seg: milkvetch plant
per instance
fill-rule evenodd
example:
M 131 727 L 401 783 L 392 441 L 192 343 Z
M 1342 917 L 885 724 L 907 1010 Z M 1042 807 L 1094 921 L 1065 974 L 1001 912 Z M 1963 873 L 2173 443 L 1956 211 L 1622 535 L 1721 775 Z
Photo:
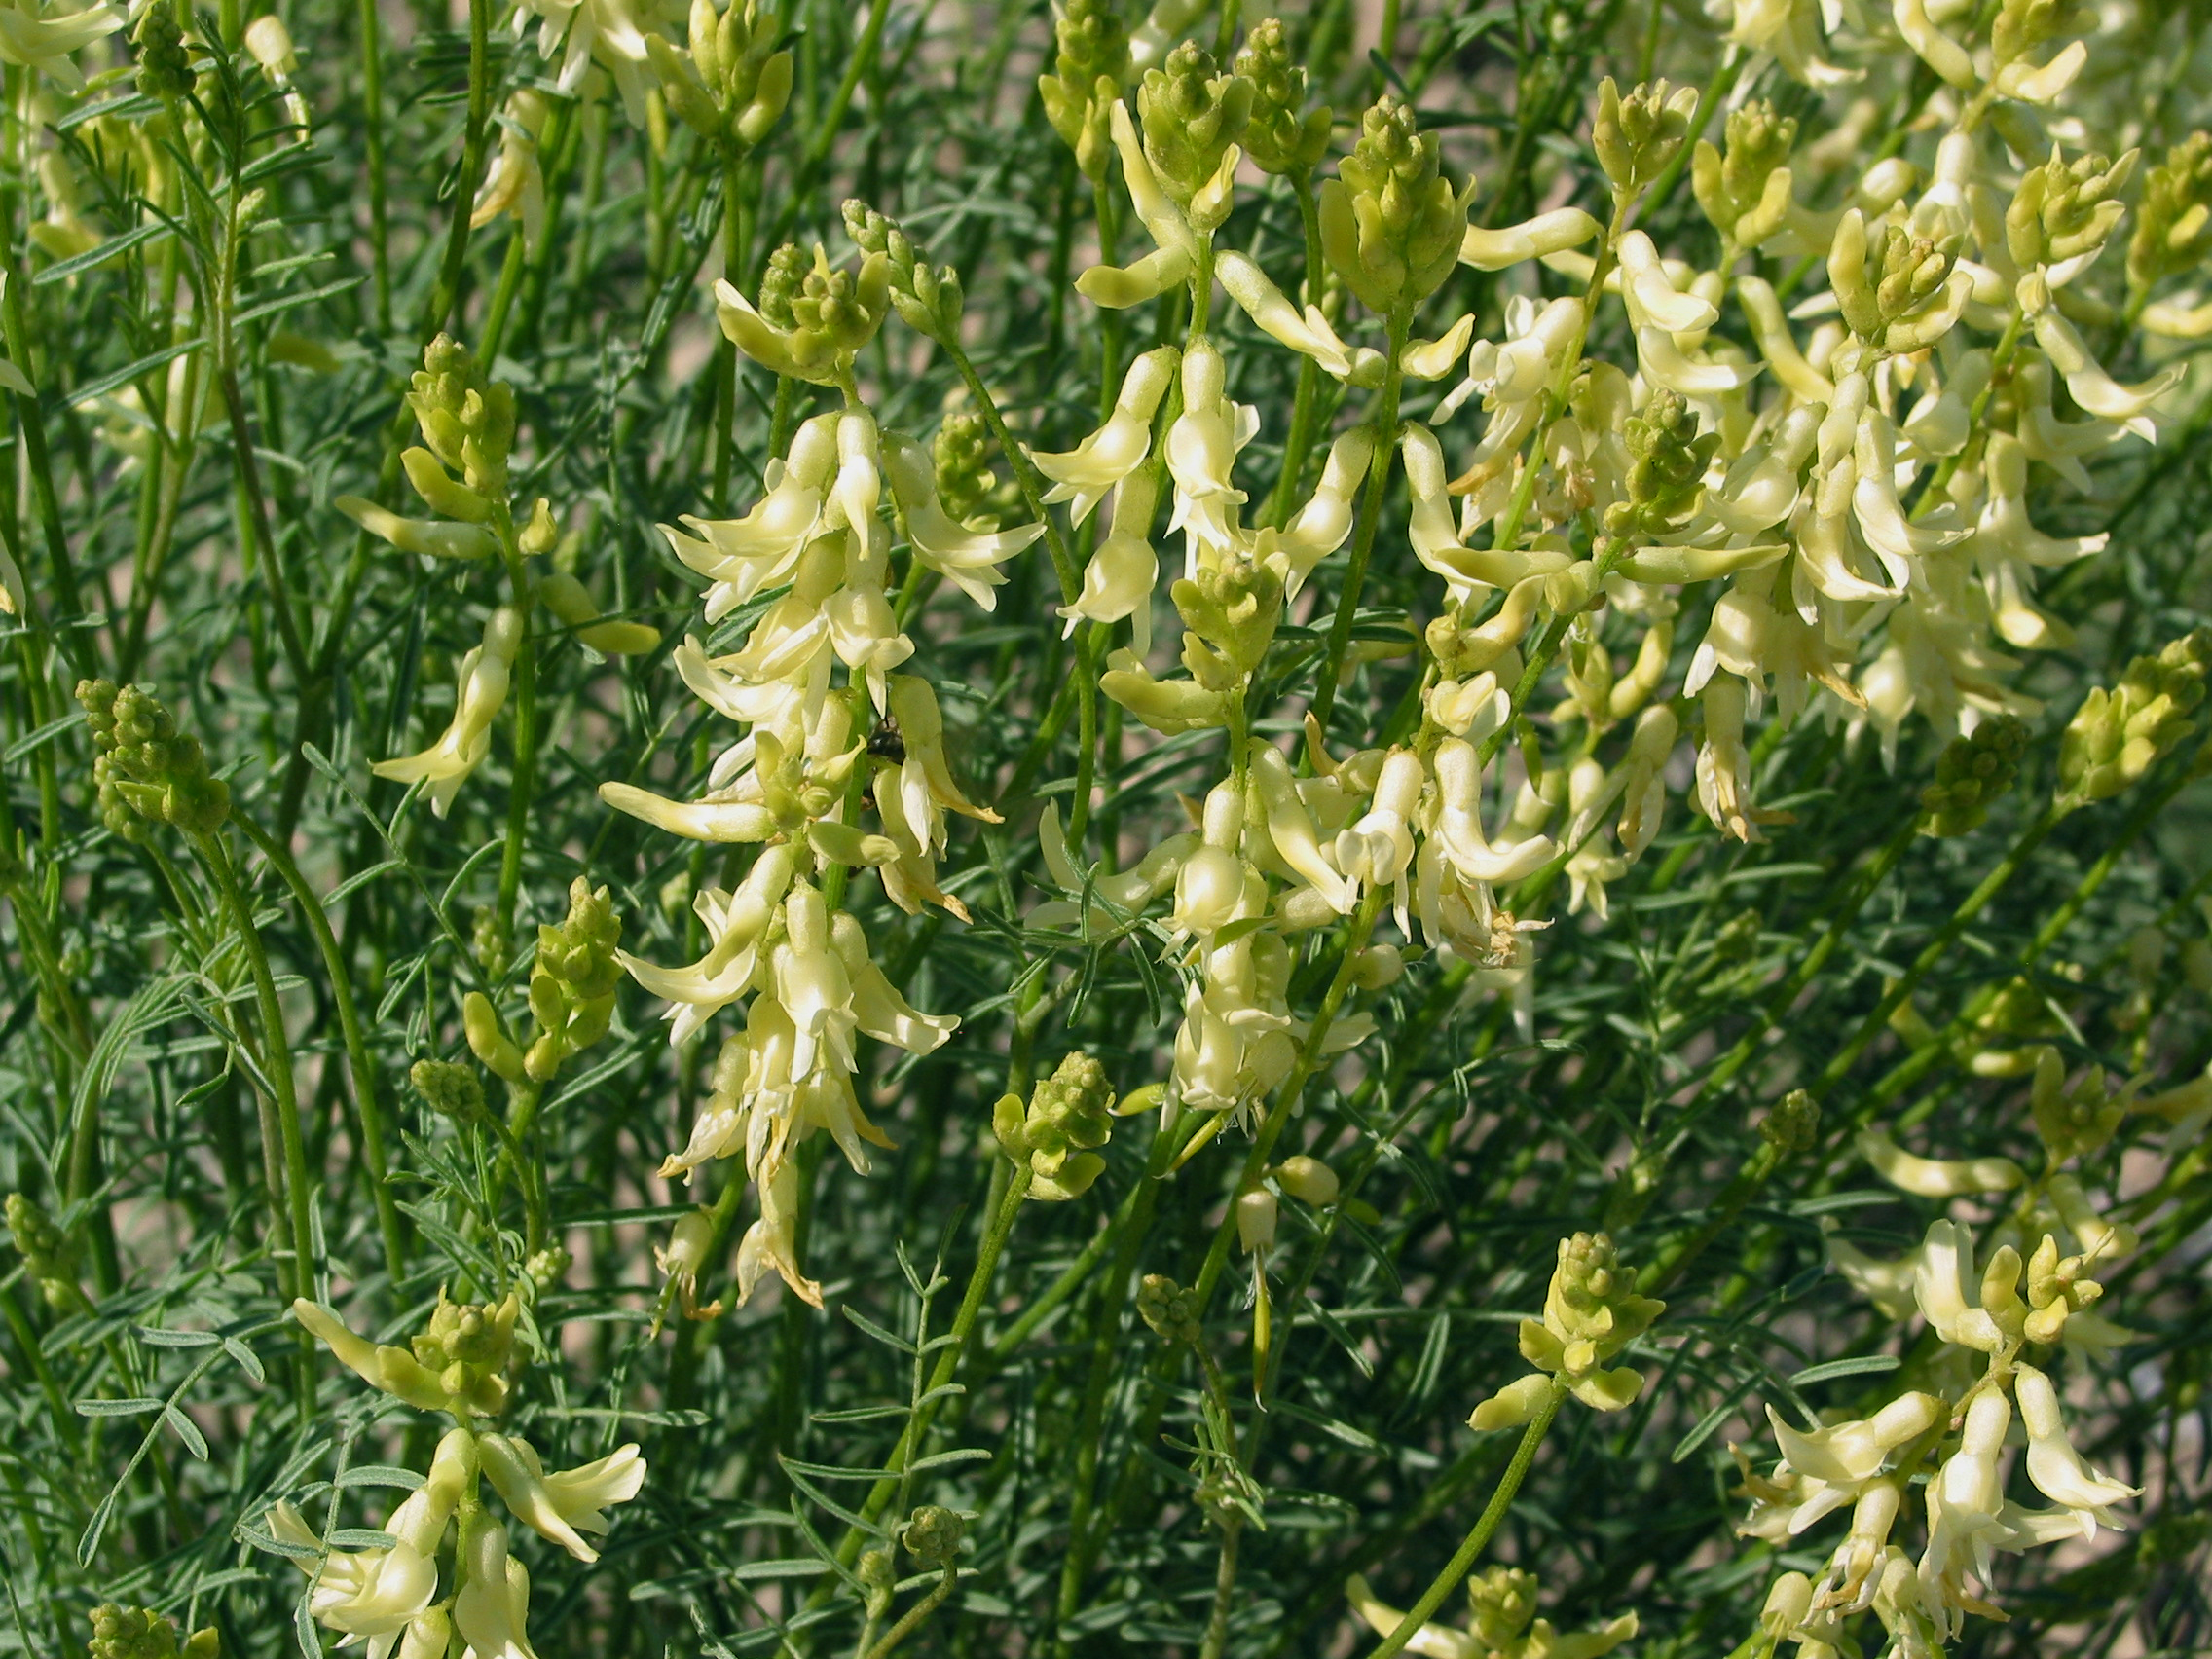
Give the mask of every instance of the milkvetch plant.
M 2194 13 L 2131 3 L 1295 6 L 466 0 L 459 7 L 0 1 L 0 1158 L 12 1256 L 0 1284 L 2 1646 L 120 1659 L 361 1648 L 377 1659 L 618 1653 L 1670 1656 L 2186 1651 L 2204 1640 L 2200 1235 L 2212 1205 L 2212 902 L 2205 898 L 2203 463 L 2212 327 L 2212 74 Z

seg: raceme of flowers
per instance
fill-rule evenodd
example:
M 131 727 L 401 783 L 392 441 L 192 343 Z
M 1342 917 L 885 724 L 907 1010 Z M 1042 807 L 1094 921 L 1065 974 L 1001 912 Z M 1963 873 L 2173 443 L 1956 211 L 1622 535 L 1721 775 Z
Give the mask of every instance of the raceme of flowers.
M 2100 111 L 2071 103 L 2091 54 L 2057 7 L 2003 0 L 1987 22 L 1898 0 L 1894 40 L 1940 81 L 1933 145 L 1862 166 L 1760 98 L 1704 112 L 1697 88 L 1601 86 L 1588 121 L 1604 193 L 1495 228 L 1409 106 L 1386 94 L 1349 123 L 1310 106 L 1278 24 L 1257 22 L 1230 64 L 1183 35 L 1195 13 L 1165 1 L 1128 34 L 1096 0 L 1071 0 L 1042 96 L 1088 179 L 1124 194 L 1146 245 L 1081 274 L 1083 300 L 1114 313 L 1186 293 L 1188 327 L 1129 358 L 1098 426 L 1070 447 L 1009 455 L 1029 500 L 1090 549 L 1056 615 L 1108 649 L 1097 688 L 1155 733 L 1222 732 L 1220 771 L 1186 826 L 1122 867 L 1085 844 L 1090 800 L 1039 825 L 1051 894 L 1029 925 L 1102 934 L 1150 915 L 1184 986 L 1163 1099 L 1209 1122 L 1266 1133 L 1312 1069 L 1367 1041 L 1373 1017 L 1347 1006 L 1429 953 L 1534 1028 L 1533 973 L 1554 876 L 1568 880 L 1567 913 L 1607 914 L 1606 889 L 1651 847 L 1679 778 L 1721 835 L 1762 838 L 1751 754 L 1764 720 L 1838 720 L 1892 763 L 1909 722 L 1957 740 L 1923 827 L 1951 834 L 1976 822 L 1996 756 L 2038 705 L 2017 686 L 2023 657 L 2072 643 L 2038 585 L 2105 544 L 2039 527 L 2041 492 L 2112 445 L 2153 443 L 2180 364 L 2124 385 L 2104 366 L 2136 347 L 2212 334 L 2212 307 L 2193 287 L 2212 204 L 2203 135 L 2158 157 L 2099 151 Z M 1008 564 L 1057 530 L 994 514 L 972 416 L 948 415 L 933 441 L 884 424 L 859 361 L 892 313 L 948 351 L 958 348 L 961 289 L 894 225 L 850 203 L 850 265 L 822 245 L 778 249 L 756 294 L 717 283 L 721 334 L 785 386 L 822 388 L 838 406 L 791 422 L 745 512 L 665 530 L 704 593 L 674 665 L 729 731 L 698 799 L 608 782 L 606 804 L 681 837 L 755 851 L 693 900 L 706 953 L 673 968 L 616 951 L 582 882 L 570 924 L 666 1006 L 672 1043 L 721 1032 L 708 1098 L 663 1178 L 741 1155 L 758 1210 L 737 1248 L 739 1297 L 770 1273 L 819 1307 L 797 1248 L 799 1147 L 825 1132 L 858 1174 L 890 1140 L 862 1104 L 863 1037 L 927 1055 L 958 1023 L 913 1008 L 882 970 L 851 899 L 866 871 L 902 911 L 969 915 L 944 877 L 952 817 L 1000 822 L 954 772 L 939 686 L 908 624 L 940 585 L 990 612 Z M 1903 1264 L 1834 1250 L 1837 1270 L 1888 1313 L 1924 1320 L 1942 1349 L 1864 1418 L 1797 1427 L 1770 1411 L 1782 1461 L 1746 1477 L 1747 1533 L 1779 1545 L 1840 1514 L 1849 1526 L 1822 1573 L 1777 1580 L 1765 1631 L 1815 1658 L 1855 1648 L 1846 1621 L 1871 1610 L 1900 1656 L 1937 1652 L 1991 1603 L 1994 1557 L 2115 1528 L 2135 1491 L 2087 1463 L 2067 1437 L 2063 1364 L 2113 1346 L 2094 1278 L 2135 1247 L 2069 1171 L 2132 1109 L 2201 1126 L 2203 1103 L 2076 1087 L 2048 1048 L 2020 1056 L 2048 1167 L 1918 1158 L 1876 1128 L 1860 1145 L 1883 1178 L 1923 1198 L 2019 1195 L 1983 1234 L 1942 1218 Z M 311 1572 L 313 1615 L 384 1656 L 527 1653 L 528 1580 L 479 1490 L 575 1558 L 645 1477 L 635 1445 L 551 1475 L 527 1440 L 498 1431 L 521 1290 L 489 1309 L 445 1304 L 410 1349 L 374 1346 L 306 1301 L 297 1317 L 376 1388 L 456 1421 L 376 1550 L 335 1551 L 288 1505 L 269 1515 L 266 1535 Z M 657 630 L 603 615 L 563 557 L 562 511 L 509 495 L 515 398 L 464 347 L 440 336 L 407 394 L 423 442 L 400 457 L 424 519 L 348 496 L 335 504 L 397 552 L 504 568 L 441 736 L 374 769 L 446 810 L 477 772 L 544 616 L 602 655 L 653 650 Z M 735 163 L 776 125 L 793 81 L 780 19 L 751 4 L 529 0 L 514 11 L 565 98 L 611 86 L 633 123 L 654 99 Z M 1560 1405 L 1623 1410 L 1646 1380 L 1617 1360 L 1661 1314 L 1603 1235 L 1575 1234 L 1520 1346 L 1535 1371 L 1476 1408 L 1477 1430 L 1515 1428 Z M 2092 696 L 2069 728 L 2057 810 L 2118 794 L 2187 734 L 2212 646 L 2192 636 Z M 1597 1656 L 1634 1633 L 1634 1616 L 1566 1638 L 1533 1616 L 1532 1583 L 1478 1579 L 1471 1631 L 1424 1626 L 1419 1652 Z M 1230 308 L 1369 411 L 1330 433 L 1239 401 Z M 520 1091 L 606 1029 L 608 993 L 584 965 L 538 1000 L 543 1064 L 471 1006 L 471 1048 Z M 1250 165 L 1311 194 L 1322 267 L 1290 281 L 1222 242 Z M 515 91 L 472 213 L 543 236 L 548 95 Z M 1859 75 L 1815 7 L 1738 0 L 1732 50 L 1821 90 Z M 124 25 L 120 12 L 0 4 L 0 59 L 75 93 L 78 52 Z M 1000 1139 L 1079 1195 L 1102 1107 L 1094 1080 Z M 1352 638 L 1358 580 L 1375 558 L 1432 574 L 1433 618 L 1402 638 Z M 1348 738 L 1331 714 L 1347 676 L 1382 654 L 1417 655 L 1423 679 L 1405 719 Z M 1307 707 L 1282 702 L 1270 665 L 1332 560 L 1343 593 Z M 1346 930 L 1342 979 L 1318 1011 L 1295 1006 L 1291 983 L 1309 937 Z M 1661 248 L 1639 214 L 1683 184 L 1714 235 Z M 1432 308 L 1459 266 L 1496 276 L 1498 327 Z M 1292 490 L 1255 500 L 1238 461 L 1263 433 L 1285 444 Z M 1263 1276 L 1274 1198 L 1254 1188 L 1237 1212 Z M 2004 1496 L 2015 1419 L 2040 1508 Z M 711 1241 L 688 1219 L 663 1259 L 694 1278 Z M 141 33 L 150 76 L 185 50 L 173 20 Z M 1681 619 L 1705 618 L 1683 681 L 1667 678 Z M 1153 648 L 1165 545 L 1174 650 Z M 265 30 L 255 56 L 281 87 L 291 48 Z M 1355 1581 L 1352 1604 L 1381 1633 L 1400 1618 Z M 1260 729 L 1284 713 L 1303 720 L 1294 751 Z M 55 213 L 72 200 L 66 160 L 51 154 Z M 155 790 L 123 748 L 115 788 Z M 1377 525 L 1401 468 L 1407 518 Z

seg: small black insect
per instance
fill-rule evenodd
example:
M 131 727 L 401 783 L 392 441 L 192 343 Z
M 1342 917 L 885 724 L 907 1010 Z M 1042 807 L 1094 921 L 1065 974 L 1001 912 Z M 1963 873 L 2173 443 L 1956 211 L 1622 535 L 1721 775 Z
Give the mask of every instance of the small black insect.
M 866 742 L 866 752 L 872 756 L 902 765 L 906 758 L 906 749 L 896 719 L 887 715 L 873 730 Z

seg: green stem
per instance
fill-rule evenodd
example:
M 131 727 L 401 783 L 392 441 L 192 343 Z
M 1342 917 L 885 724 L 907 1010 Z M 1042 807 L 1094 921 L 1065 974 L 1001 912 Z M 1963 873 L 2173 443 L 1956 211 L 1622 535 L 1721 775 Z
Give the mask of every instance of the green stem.
M 376 0 L 357 0 L 356 17 L 360 37 L 365 151 L 376 327 L 381 334 L 391 332 L 391 298 L 387 227 L 387 211 L 385 165 L 381 18 Z
M 464 277 L 472 214 L 485 165 L 493 88 L 490 58 L 491 0 L 469 0 L 469 52 L 468 93 L 461 171 L 455 185 L 454 213 L 437 280 L 432 287 L 423 326 L 417 331 L 426 338 L 445 328 L 457 310 Z
M 259 1020 L 263 1031 L 261 1065 L 275 1097 L 272 1103 L 279 1137 L 282 1178 L 279 1191 L 272 1194 L 274 1218 L 280 1233 L 288 1220 L 295 1264 L 293 1279 L 295 1295 L 314 1298 L 316 1270 L 312 1244 L 310 1187 L 288 1035 L 274 976 L 247 898 L 240 884 L 227 846 L 218 831 L 197 837 L 195 842 L 232 923 L 255 985 Z
M 1350 989 L 1355 966 L 1388 896 L 1388 888 L 1373 887 L 1364 895 L 1347 927 L 1343 954 L 1290 1074 L 1276 1093 L 1255 1134 L 1236 1190 L 1242 1192 L 1256 1185 L 1281 1133 L 1294 1114 L 1304 1088 L 1321 1065 L 1328 1034 Z M 1195 1289 L 1201 1311 L 1224 1272 L 1236 1229 L 1234 1204 L 1217 1230 Z
M 1456 1591 L 1502 1523 L 1567 1391 L 1563 1381 L 1556 1377 L 1542 1404 L 1528 1424 L 1514 1456 L 1476 1525 L 1439 1575 L 1389 1635 L 1367 1655 L 1367 1659 L 1387 1659 L 1403 1650 L 1453 1593 Z
M 382 1106 L 377 1095 L 375 1072 L 346 961 L 319 900 L 309 887 L 288 850 L 249 818 L 234 813 L 235 821 L 289 889 L 321 955 L 337 1010 L 361 1126 L 362 1143 L 388 1273 L 396 1286 L 403 1275 L 406 1252 L 404 1235 L 389 1186 L 388 1161 Z
M 39 399 L 18 392 L 10 394 L 16 407 L 32 492 L 53 571 L 57 604 L 50 620 L 62 652 L 76 673 L 85 677 L 96 672 L 96 661 L 89 634 L 78 624 L 82 592 L 63 526 Z M 15 259 L 12 225 L 0 225 L 0 329 L 4 329 L 9 356 L 27 377 L 37 373 L 22 298 L 25 283 Z
M 925 1391 L 936 1391 L 952 1382 L 987 1298 L 995 1271 L 1034 1177 L 1028 1163 L 1015 1167 L 989 1224 L 945 1345 L 940 1348 Z M 871 1522 L 883 1513 L 897 1494 L 907 1467 L 921 1450 L 944 1396 L 925 1401 L 911 1416 L 886 1462 L 887 1473 L 871 1486 L 861 1515 Z M 849 1566 L 857 1560 L 867 1534 L 858 1528 L 849 1528 L 839 1545 L 838 1559 Z
M 1261 522 L 1280 528 L 1287 520 L 1302 483 L 1306 461 L 1315 439 L 1321 374 L 1317 361 L 1302 355 L 1291 422 L 1286 439 L 1281 471 Z M 1309 172 L 1301 172 L 1292 178 L 1304 235 L 1306 273 L 1302 303 L 1313 303 L 1321 289 L 1324 274 L 1316 202 Z
M 1062 533 L 1043 502 L 1046 485 L 1024 447 L 1014 438 L 996 403 L 962 346 L 953 338 L 939 341 L 964 381 L 1007 460 L 1032 518 L 1044 524 L 1044 538 L 1061 588 L 1063 603 L 1073 604 L 1082 592 L 1082 572 Z
M 1817 1099 L 1840 1083 L 1868 1045 L 1887 1027 L 1890 1019 L 1933 968 L 1944 958 L 1965 929 L 2026 864 L 2063 815 L 2054 804 L 2044 809 L 2023 830 L 2010 849 L 1959 906 L 1863 1019 L 1818 1076 L 1807 1087 Z
M 1315 693 L 1311 714 L 1325 735 L 1342 680 L 1357 605 L 1377 535 L 1396 454 L 1396 431 L 1403 374 L 1401 358 L 1410 328 L 1410 314 L 1401 309 L 1387 319 L 1384 378 L 1370 424 L 1373 449 L 1358 529 L 1348 560 L 1335 616 L 1329 632 L 1322 673 Z
M 925 1597 L 906 1611 L 873 1646 L 866 1649 L 866 1659 L 886 1659 L 898 1645 L 949 1598 L 956 1586 L 958 1569 L 955 1562 L 947 1562 L 940 1578 Z
M 513 671 L 514 755 L 507 824 L 498 892 L 498 911 L 504 934 L 512 939 L 534 797 L 537 740 L 536 723 L 536 652 L 533 626 L 533 599 L 530 579 L 516 548 L 509 515 L 503 507 L 496 514 L 498 532 L 507 558 L 513 600 L 523 619 Z

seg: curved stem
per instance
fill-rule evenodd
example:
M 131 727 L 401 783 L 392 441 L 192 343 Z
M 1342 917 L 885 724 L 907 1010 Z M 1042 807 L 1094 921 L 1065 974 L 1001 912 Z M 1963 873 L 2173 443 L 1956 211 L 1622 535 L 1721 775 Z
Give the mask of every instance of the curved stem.
M 1367 1655 L 1367 1659 L 1387 1659 L 1403 1650 L 1458 1586 L 1491 1541 L 1511 1505 L 1542 1441 L 1555 1419 L 1566 1394 L 1565 1382 L 1555 1377 L 1551 1389 L 1528 1425 L 1512 1459 L 1478 1522 L 1445 1567 L 1391 1633 Z
M 291 892 L 322 958 L 337 1010 L 361 1125 L 362 1145 L 388 1272 L 396 1285 L 406 1265 L 404 1235 L 388 1186 L 388 1165 L 382 1110 L 375 1085 L 375 1073 L 346 963 L 319 899 L 313 892 L 287 850 L 251 819 L 234 813 L 234 820 Z

